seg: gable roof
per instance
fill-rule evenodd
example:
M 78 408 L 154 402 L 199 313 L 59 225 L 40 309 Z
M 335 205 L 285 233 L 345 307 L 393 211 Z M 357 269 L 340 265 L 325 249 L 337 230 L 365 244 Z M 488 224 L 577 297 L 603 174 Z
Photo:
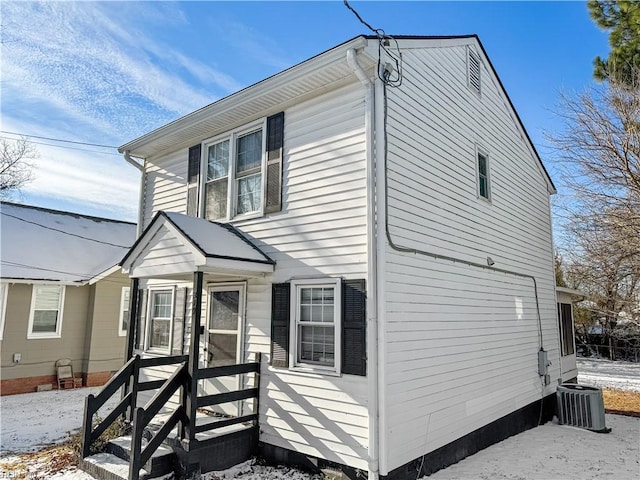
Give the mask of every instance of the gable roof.
M 159 211 L 154 217 L 149 225 L 120 262 L 121 267 L 134 277 L 182 275 L 198 271 L 219 272 L 240 271 L 261 274 L 273 272 L 275 262 L 250 241 L 234 226 L 174 212 Z M 169 241 L 172 245 L 174 261 L 169 265 L 157 260 L 158 256 L 156 252 L 164 250 Z
M 275 113 L 290 103 L 299 101 L 307 95 L 339 86 L 355 78 L 355 73 L 347 63 L 346 54 L 350 49 L 358 50 L 358 62 L 364 70 L 372 71 L 377 64 L 377 42 L 375 47 L 369 42 L 378 41 L 378 37 L 371 35 L 360 35 L 280 72 L 182 117 L 123 145 L 118 149 L 120 153 L 127 152 L 134 156 L 145 158 L 181 148 L 185 148 L 209 138 L 217 132 L 224 131 L 265 115 Z M 399 35 L 392 37 L 405 44 L 414 42 L 426 46 L 449 46 L 453 44 L 477 44 L 497 81 L 516 123 L 548 186 L 549 193 L 556 193 L 555 186 L 516 110 L 482 43 L 476 33 L 467 35 L 433 36 Z
M 122 256 L 134 242 L 136 235 L 136 225 L 131 223 L 32 206 L 4 202 L 0 202 L 0 277 L 4 280 L 35 281 L 45 281 L 82 284 L 90 283 L 92 279 L 99 277 L 116 265 Z

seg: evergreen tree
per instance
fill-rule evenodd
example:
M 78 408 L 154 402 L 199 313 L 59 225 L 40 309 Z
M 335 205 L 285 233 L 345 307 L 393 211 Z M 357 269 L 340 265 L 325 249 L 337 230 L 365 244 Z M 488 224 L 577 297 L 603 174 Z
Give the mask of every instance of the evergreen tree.
M 615 79 L 624 84 L 637 84 L 638 79 L 634 77 L 640 69 L 640 0 L 589 0 L 587 4 L 592 18 L 600 28 L 609 32 L 609 42 L 611 49 L 608 58 L 603 59 L 598 55 L 594 61 L 594 76 L 598 81 Z

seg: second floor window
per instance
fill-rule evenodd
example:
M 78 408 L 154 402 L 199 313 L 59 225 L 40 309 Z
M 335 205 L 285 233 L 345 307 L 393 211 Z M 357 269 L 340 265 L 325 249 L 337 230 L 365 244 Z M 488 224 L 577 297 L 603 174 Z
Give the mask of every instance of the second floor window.
M 210 220 L 222 220 L 231 218 L 236 216 L 262 212 L 262 193 L 264 156 L 263 129 L 261 125 L 247 130 L 232 132 L 210 143 L 205 144 L 206 163 L 205 206 L 205 217 Z

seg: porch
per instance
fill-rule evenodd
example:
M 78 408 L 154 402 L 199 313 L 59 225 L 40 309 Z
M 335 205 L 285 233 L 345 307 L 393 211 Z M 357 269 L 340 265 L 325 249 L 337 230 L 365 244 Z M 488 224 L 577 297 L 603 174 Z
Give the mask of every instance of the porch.
M 227 468 L 249 458 L 257 442 L 260 354 L 244 352 L 244 320 L 246 283 L 249 278 L 263 277 L 273 272 L 275 263 L 231 226 L 174 213 L 159 212 L 122 261 L 122 268 L 132 279 L 129 294 L 129 316 L 126 346 L 126 363 L 96 396 L 87 397 L 85 407 L 82 457 L 87 458 L 100 435 L 121 418 L 132 432 L 112 448 L 128 461 L 127 478 L 134 480 L 152 475 L 159 450 L 169 447 L 176 455 L 172 462 L 181 476 L 192 477 L 198 473 Z M 121 393 L 121 401 L 105 419 L 95 419 L 95 414 L 110 397 Z M 82 461 L 83 466 L 91 470 L 90 462 Z

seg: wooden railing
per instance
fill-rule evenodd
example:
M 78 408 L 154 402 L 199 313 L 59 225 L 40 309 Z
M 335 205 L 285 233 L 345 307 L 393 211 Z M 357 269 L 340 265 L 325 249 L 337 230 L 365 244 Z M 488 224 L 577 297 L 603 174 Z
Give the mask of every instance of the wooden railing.
M 239 390 L 202 396 L 195 395 L 195 399 L 189 399 L 192 393 L 188 387 L 192 382 L 188 370 L 188 356 L 159 357 L 142 359 L 137 355 L 130 359 L 121 369 L 103 388 L 97 396 L 91 394 L 86 398 L 83 431 L 82 458 L 89 456 L 91 446 L 108 427 L 129 410 L 127 417 L 132 423 L 133 429 L 132 433 L 129 480 L 138 480 L 140 470 L 176 426 L 180 424 L 179 434 L 181 439 L 185 439 L 185 425 L 189 426 L 189 449 L 197 449 L 199 443 L 195 438 L 195 434 L 218 429 L 232 425 L 250 422 L 257 422 L 261 354 L 257 354 L 254 362 L 209 368 L 196 370 L 194 377 L 198 380 L 253 373 L 255 374 L 253 386 Z M 254 398 L 253 413 L 196 425 L 195 411 L 192 415 L 185 405 L 195 403 L 196 409 Z M 159 412 L 181 388 L 182 403 L 170 414 L 168 419 L 143 448 L 142 441 L 144 430 Z M 140 368 L 179 364 L 178 368 L 167 380 L 139 382 Z M 123 385 L 125 389 L 122 399 L 109 414 L 93 429 L 93 416 Z M 136 407 L 137 394 L 143 390 L 159 389 L 144 407 Z
M 145 406 L 136 408 L 134 418 L 131 445 L 131 454 L 129 468 L 129 480 L 138 480 L 140 468 L 147 462 L 173 429 L 178 423 L 187 421 L 185 409 L 181 405 L 171 414 L 169 418 L 148 442 L 146 446 L 142 449 L 142 438 L 144 430 L 177 391 L 182 387 L 184 396 L 188 374 L 186 361 L 171 376 Z
M 90 453 L 91 446 L 100 436 L 106 430 L 121 416 L 128 412 L 127 419 L 133 422 L 138 392 L 159 388 L 164 384 L 165 380 L 145 382 L 139 382 L 139 373 L 141 368 L 165 365 L 170 365 L 185 362 L 189 356 L 179 356 L 142 359 L 138 354 L 129 360 L 105 385 L 97 395 L 90 394 L 86 397 L 82 433 L 82 458 L 88 457 Z M 125 388 L 124 395 L 120 401 L 107 416 L 98 423 L 94 429 L 93 422 L 94 416 L 114 394 L 118 393 L 123 386 Z
M 233 375 L 255 373 L 254 387 L 241 389 L 240 390 L 197 397 L 196 408 L 202 408 L 215 405 L 249 399 L 256 399 L 253 413 L 248 415 L 242 415 L 234 418 L 226 419 L 195 426 L 194 432 L 197 433 L 214 430 L 232 425 L 244 423 L 251 421 L 257 422 L 258 417 L 257 402 L 259 392 L 260 354 L 256 354 L 255 362 L 208 368 L 204 369 L 199 369 L 196 374 L 198 380 L 215 378 Z

